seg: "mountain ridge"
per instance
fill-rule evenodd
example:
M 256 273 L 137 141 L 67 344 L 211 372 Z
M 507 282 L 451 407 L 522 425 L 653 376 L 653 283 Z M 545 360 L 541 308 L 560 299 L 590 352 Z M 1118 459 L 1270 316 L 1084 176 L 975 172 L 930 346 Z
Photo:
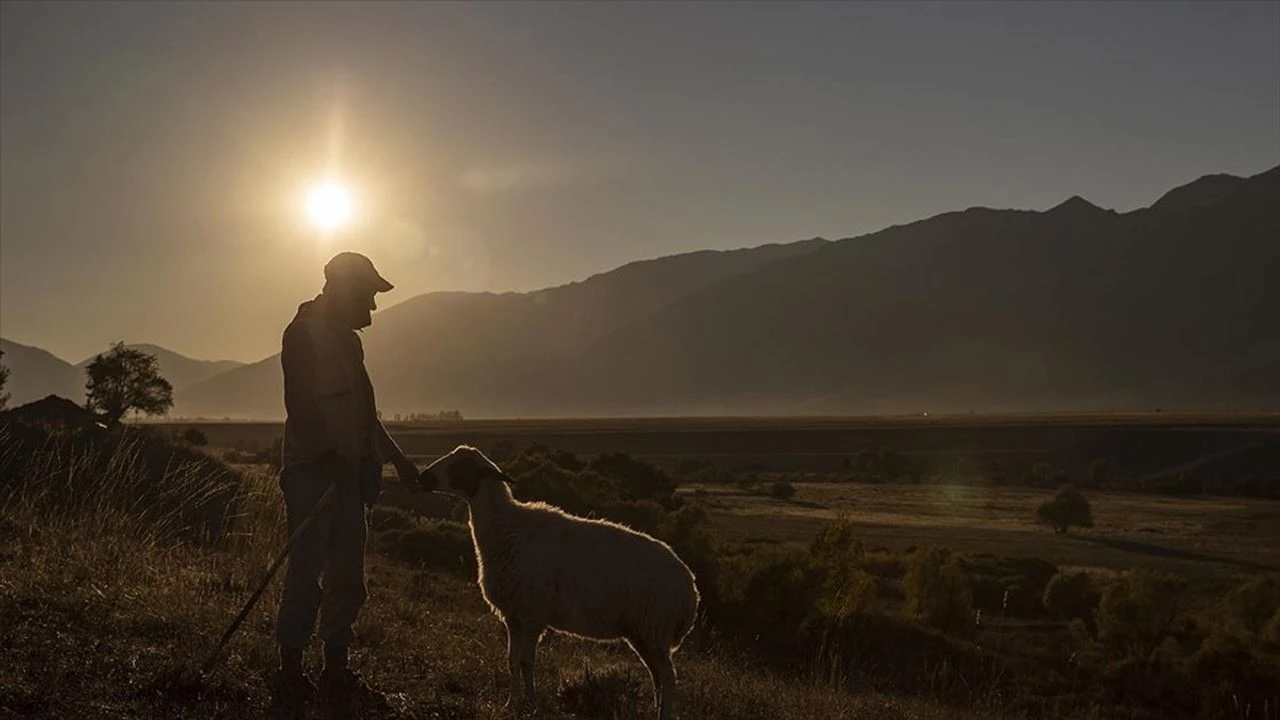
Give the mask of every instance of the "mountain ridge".
M 1206 175 L 1167 191 L 1148 207 L 1120 213 L 1074 195 L 1046 210 L 968 208 L 835 240 L 819 238 L 733 250 L 703 250 L 631 262 L 566 284 L 527 292 L 485 293 L 439 292 L 420 294 L 380 311 L 364 336 L 369 366 L 386 414 L 458 408 L 470 416 L 860 413 L 910 412 L 1145 409 L 1151 406 L 1280 406 L 1280 338 L 1262 308 L 1280 305 L 1266 277 L 1280 273 L 1280 166 L 1252 176 Z M 175 415 L 279 418 L 283 413 L 278 353 L 176 386 Z
M 970 207 L 832 242 L 821 239 L 735 251 L 703 251 L 632 263 L 581 281 L 527 293 L 429 295 L 412 298 L 379 313 L 365 336 L 367 355 L 385 413 L 456 408 L 471 416 L 848 413 L 941 410 L 1113 409 L 1188 404 L 1200 406 L 1276 401 L 1280 393 L 1267 379 L 1274 339 L 1261 310 L 1271 301 L 1265 277 L 1280 267 L 1270 232 L 1280 233 L 1278 168 L 1243 179 L 1211 203 L 1171 202 L 1167 193 L 1147 208 L 1117 214 L 1075 196 L 1045 211 Z M 279 417 L 279 360 L 273 357 L 193 387 L 180 404 L 185 409 Z M 1241 384 L 1219 378 L 1204 384 L 1224 367 L 1235 367 Z M 248 395 L 257 399 L 253 409 L 235 404 Z M 1214 342 L 1187 344 L 1198 333 Z
M 11 372 L 6 389 L 11 395 L 10 403 L 15 406 L 36 400 L 51 394 L 66 398 L 78 403 L 84 400 L 86 378 L 85 371 L 96 355 L 73 364 L 39 347 L 21 344 L 6 338 L 0 338 L 0 349 L 4 350 L 4 356 L 0 359 Z M 161 373 L 178 392 L 191 385 L 242 366 L 240 362 L 229 360 L 206 361 L 192 358 L 152 343 L 131 343 L 125 347 L 141 350 L 157 357 Z

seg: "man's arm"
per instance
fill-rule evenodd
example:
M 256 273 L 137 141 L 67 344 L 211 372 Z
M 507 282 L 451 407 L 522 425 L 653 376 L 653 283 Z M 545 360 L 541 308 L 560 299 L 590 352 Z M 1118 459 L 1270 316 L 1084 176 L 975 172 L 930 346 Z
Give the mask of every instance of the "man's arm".
M 381 420 L 375 417 L 372 430 L 375 445 L 380 461 L 384 463 L 391 462 L 395 464 L 408 459 L 399 446 L 389 434 Z
M 293 431 L 289 442 L 301 450 L 304 460 L 313 462 L 337 455 L 328 439 L 323 420 L 314 392 L 316 357 L 308 330 L 299 323 L 292 323 L 287 327 L 283 337 L 281 359 L 284 378 L 284 398 L 290 426 Z
M 375 418 L 372 430 L 375 444 L 381 462 L 392 462 L 397 470 L 397 474 L 402 484 L 411 488 L 416 488 L 418 481 L 418 471 L 416 466 L 403 452 L 391 437 L 380 419 Z

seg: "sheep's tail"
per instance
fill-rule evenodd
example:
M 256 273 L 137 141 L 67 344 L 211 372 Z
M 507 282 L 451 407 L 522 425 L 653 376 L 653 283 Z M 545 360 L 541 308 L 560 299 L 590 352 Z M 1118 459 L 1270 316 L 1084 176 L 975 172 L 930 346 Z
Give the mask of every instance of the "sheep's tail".
M 692 630 L 696 621 L 698 605 L 700 598 L 691 576 L 688 597 L 688 602 L 675 625 L 674 634 L 669 644 L 672 653 L 678 650 L 683 641 Z

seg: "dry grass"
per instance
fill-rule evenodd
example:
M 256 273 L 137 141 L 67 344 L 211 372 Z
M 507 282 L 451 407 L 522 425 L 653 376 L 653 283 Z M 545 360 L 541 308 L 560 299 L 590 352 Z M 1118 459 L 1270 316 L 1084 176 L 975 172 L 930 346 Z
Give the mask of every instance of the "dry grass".
M 152 528 L 170 520 L 154 517 L 146 525 L 105 498 L 61 512 L 28 496 L 0 507 L 0 717 L 99 718 L 249 718 L 269 716 L 265 678 L 274 666 L 272 623 L 279 590 L 277 581 L 245 623 L 223 661 L 201 681 L 192 675 L 247 595 L 284 536 L 282 508 L 274 476 L 251 470 L 239 490 L 229 533 L 220 542 L 199 544 Z M 415 570 L 373 554 L 369 568 L 370 600 L 358 625 L 353 664 L 389 696 L 391 710 L 376 717 L 413 718 L 506 718 L 505 638 L 500 623 L 487 612 L 474 585 L 457 577 Z M 717 649 L 689 647 L 678 656 L 683 718 L 750 720 L 754 718 L 961 718 L 977 716 L 924 701 L 868 693 L 852 694 L 818 683 L 777 675 Z M 539 651 L 537 708 L 542 718 L 645 718 L 653 716 L 647 677 L 628 649 L 550 634 Z

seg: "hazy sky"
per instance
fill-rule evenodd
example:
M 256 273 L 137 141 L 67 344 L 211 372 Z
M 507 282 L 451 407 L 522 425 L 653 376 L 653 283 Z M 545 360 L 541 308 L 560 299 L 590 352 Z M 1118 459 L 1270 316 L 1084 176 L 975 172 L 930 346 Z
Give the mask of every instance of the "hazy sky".
M 569 4 L 39 4 L 2 3 L 0 67 L 0 334 L 77 361 L 117 339 L 160 344 L 197 357 L 255 360 L 274 352 L 297 303 L 318 291 L 323 260 L 340 248 L 365 250 L 398 288 L 380 299 L 383 307 L 433 289 L 524 290 L 559 284 L 638 259 L 703 248 L 729 248 L 823 236 L 836 239 L 971 205 L 1043 209 L 1075 193 L 1120 211 L 1146 205 L 1172 186 L 1215 171 L 1248 176 L 1280 163 L 1280 2 L 1109 3 Z M 327 242 L 302 220 L 305 188 L 332 172 L 357 195 L 358 223 Z

